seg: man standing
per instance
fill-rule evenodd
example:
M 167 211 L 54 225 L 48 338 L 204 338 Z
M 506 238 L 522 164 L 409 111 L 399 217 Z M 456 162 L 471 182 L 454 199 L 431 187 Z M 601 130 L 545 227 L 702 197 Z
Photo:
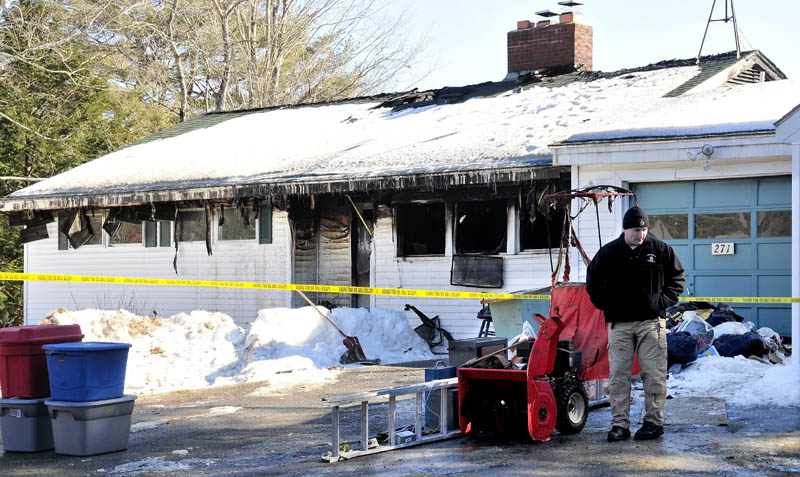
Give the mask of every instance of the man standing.
M 648 235 L 648 217 L 640 207 L 632 207 L 624 215 L 622 236 L 602 247 L 594 257 L 587 270 L 587 291 L 593 304 L 604 313 L 608 329 L 608 353 L 610 369 L 609 397 L 611 404 L 612 426 L 607 438 L 610 443 L 630 438 L 629 421 L 632 367 L 635 353 L 637 353 L 645 392 L 645 414 L 643 425 L 635 434 L 634 440 L 656 439 L 663 434 L 667 363 L 665 309 L 678 302 L 678 297 L 684 290 L 685 276 L 682 264 L 669 245 Z

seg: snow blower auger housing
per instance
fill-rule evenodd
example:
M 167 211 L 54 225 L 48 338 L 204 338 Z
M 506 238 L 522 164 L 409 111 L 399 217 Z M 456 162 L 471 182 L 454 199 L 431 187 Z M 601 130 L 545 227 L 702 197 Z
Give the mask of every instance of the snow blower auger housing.
M 541 326 L 532 347 L 527 370 L 460 368 L 458 372 L 460 417 L 459 424 L 461 431 L 467 434 L 488 434 L 519 438 L 528 435 L 536 441 L 548 441 L 555 428 L 563 434 L 573 434 L 581 431 L 585 424 L 589 406 L 584 386 L 578 375 L 582 353 L 574 348 L 573 340 L 558 340 L 566 325 L 558 315 L 547 319 L 540 315 L 534 315 Z

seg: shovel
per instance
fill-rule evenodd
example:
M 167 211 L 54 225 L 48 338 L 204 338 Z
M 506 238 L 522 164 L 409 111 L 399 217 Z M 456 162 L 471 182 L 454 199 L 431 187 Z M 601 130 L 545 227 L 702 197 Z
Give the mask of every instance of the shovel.
M 344 338 L 343 343 L 347 350 L 340 358 L 340 364 L 346 364 L 368 361 L 360 344 L 357 337 L 345 335 L 333 322 L 329 317 L 325 314 L 300 290 L 294 290 L 301 295 L 306 302 L 307 302 L 341 334 Z

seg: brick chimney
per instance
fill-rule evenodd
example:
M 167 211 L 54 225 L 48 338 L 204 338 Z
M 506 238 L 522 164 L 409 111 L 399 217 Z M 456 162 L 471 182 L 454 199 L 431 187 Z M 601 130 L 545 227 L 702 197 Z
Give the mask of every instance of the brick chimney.
M 593 33 L 592 27 L 582 23 L 582 14 L 575 12 L 569 12 L 560 14 L 559 23 L 551 23 L 548 19 L 535 24 L 527 20 L 517 22 L 517 29 L 508 33 L 507 38 L 508 62 L 508 77 L 514 77 L 524 72 L 549 68 L 574 68 L 584 71 L 591 71 L 593 51 L 592 43 Z

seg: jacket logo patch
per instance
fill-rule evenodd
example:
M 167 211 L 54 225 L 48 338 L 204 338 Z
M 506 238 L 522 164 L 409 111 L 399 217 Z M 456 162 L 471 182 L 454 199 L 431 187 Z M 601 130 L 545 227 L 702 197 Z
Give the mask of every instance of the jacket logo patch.
M 655 254 L 649 253 L 645 256 L 647 257 L 646 260 L 649 263 L 656 263 L 656 258 Z

